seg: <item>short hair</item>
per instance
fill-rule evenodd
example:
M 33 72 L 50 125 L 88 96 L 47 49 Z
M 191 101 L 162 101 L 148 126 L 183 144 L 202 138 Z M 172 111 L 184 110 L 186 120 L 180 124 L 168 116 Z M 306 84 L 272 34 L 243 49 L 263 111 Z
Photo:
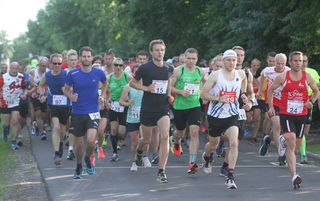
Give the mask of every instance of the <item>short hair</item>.
M 235 46 L 231 48 L 233 49 L 231 50 L 240 50 L 245 51 L 243 47 L 239 46 Z
M 268 52 L 267 54 L 267 58 L 270 57 L 275 57 L 277 53 L 273 51 L 272 52 Z
M 172 63 L 179 62 L 179 56 L 174 56 L 172 59 Z
M 253 60 L 252 58 L 251 64 L 256 61 L 257 62 L 260 64 L 261 64 L 261 61 L 259 59 L 255 58 Z
M 289 61 L 292 61 L 292 57 L 296 55 L 300 55 L 303 56 L 303 53 L 300 51 L 294 51 L 290 53 L 289 56 Z
M 79 51 L 79 55 L 82 56 L 82 53 L 85 51 L 91 52 L 92 55 L 92 50 L 89 46 L 86 46 L 82 47 Z
M 128 58 L 135 57 L 136 57 L 136 54 L 132 53 L 133 54 L 129 54 Z
M 217 55 L 210 61 L 210 64 L 214 64 L 219 61 L 223 61 L 223 54 L 221 53 Z
M 163 40 L 162 39 L 158 39 L 156 40 L 152 40 L 149 44 L 149 50 L 150 52 L 153 51 L 153 46 L 157 44 L 161 44 L 162 45 L 166 48 L 166 46 Z
M 49 60 L 47 57 L 43 56 L 39 58 L 39 64 L 42 60 L 46 61 L 50 61 Z
M 92 62 L 94 65 L 95 61 L 100 60 L 101 60 L 102 64 L 103 62 L 103 57 L 101 55 L 97 55 L 93 57 L 93 61 Z
M 142 50 L 138 52 L 137 55 L 137 56 L 141 55 L 139 56 L 144 56 L 148 57 L 148 55 L 146 51 Z
M 186 50 L 184 54 L 186 55 L 188 53 L 196 53 L 198 57 L 198 51 L 194 48 L 189 48 L 187 49 Z
M 76 50 L 72 49 L 71 49 L 67 51 L 67 58 L 70 59 L 68 58 L 74 55 L 78 57 L 78 54 Z
M 113 65 L 116 61 L 122 61 L 120 62 L 124 63 L 124 60 L 123 59 L 119 57 L 115 57 L 112 62 Z
M 50 57 L 50 62 L 52 63 L 53 58 L 56 57 L 60 57 L 62 59 L 63 58 L 61 54 L 57 53 L 53 53 L 55 54 L 51 54 Z
M 277 58 L 281 56 L 285 58 L 286 62 L 287 60 L 287 56 L 283 53 L 279 53 L 277 54 L 276 54 L 275 58 L 277 61 Z

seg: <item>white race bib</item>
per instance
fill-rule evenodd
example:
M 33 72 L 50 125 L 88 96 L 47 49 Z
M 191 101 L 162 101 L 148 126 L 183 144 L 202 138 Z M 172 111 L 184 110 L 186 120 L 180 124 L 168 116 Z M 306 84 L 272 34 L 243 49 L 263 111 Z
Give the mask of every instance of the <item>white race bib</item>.
M 53 105 L 57 105 L 59 106 L 63 105 L 67 105 L 67 97 L 63 95 L 53 95 Z
M 199 90 L 200 86 L 199 84 L 191 84 L 185 83 L 184 86 L 184 90 L 189 91 L 191 95 L 197 95 Z
M 121 107 L 118 101 L 112 101 L 111 104 L 111 110 L 117 112 L 124 112 L 124 108 L 122 105 Z
M 251 106 L 258 106 L 258 103 L 256 97 L 253 102 L 253 105 Z
M 142 108 L 138 107 L 133 108 L 132 106 L 131 111 L 132 117 L 136 119 L 140 119 L 140 109 Z
M 153 92 L 152 90 L 152 93 L 159 94 L 166 94 L 167 92 L 168 80 L 153 80 L 152 84 L 155 84 L 155 88 Z
M 100 113 L 98 112 L 94 113 L 89 113 L 90 119 L 93 120 L 100 119 L 101 117 L 100 118 Z
M 244 109 L 239 109 L 238 120 L 246 120 L 247 118 L 246 117 L 246 113 Z
M 98 89 L 98 95 L 101 96 L 102 94 L 102 89 Z
M 299 114 L 303 112 L 304 104 L 304 102 L 302 101 L 292 100 L 288 100 L 287 105 L 287 112 L 293 114 Z

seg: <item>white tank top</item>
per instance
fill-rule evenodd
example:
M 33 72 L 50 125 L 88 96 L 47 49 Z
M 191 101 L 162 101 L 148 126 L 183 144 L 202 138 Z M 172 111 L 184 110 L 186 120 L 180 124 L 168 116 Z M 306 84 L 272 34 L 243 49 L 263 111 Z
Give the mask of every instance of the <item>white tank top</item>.
M 34 83 L 35 85 L 39 85 L 40 82 L 42 77 L 40 76 L 38 70 L 40 69 L 36 68 L 38 69 L 35 69 L 34 76 Z M 46 72 L 50 70 L 46 69 Z
M 239 74 L 238 70 L 235 70 L 235 75 L 233 80 L 231 81 L 226 80 L 223 74 L 222 69 L 221 69 L 217 71 L 218 75 L 217 76 L 217 82 L 215 86 L 210 90 L 210 93 L 214 96 L 221 96 L 225 95 L 229 96 L 228 101 L 227 103 L 224 103 L 216 101 L 210 101 L 209 106 L 207 114 L 213 117 L 220 118 L 222 119 L 225 118 L 238 115 L 239 105 L 238 99 L 240 94 L 242 79 L 239 75 Z

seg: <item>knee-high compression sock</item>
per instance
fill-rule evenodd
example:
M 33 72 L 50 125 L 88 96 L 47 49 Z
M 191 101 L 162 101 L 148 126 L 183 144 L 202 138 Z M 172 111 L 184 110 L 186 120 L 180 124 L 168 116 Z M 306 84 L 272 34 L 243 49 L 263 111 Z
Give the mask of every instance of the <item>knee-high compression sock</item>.
M 303 136 L 300 147 L 300 153 L 302 158 L 306 157 L 306 140 L 305 136 Z
M 113 147 L 113 153 L 117 153 L 117 148 L 118 136 L 112 136 L 111 134 L 112 149 Z

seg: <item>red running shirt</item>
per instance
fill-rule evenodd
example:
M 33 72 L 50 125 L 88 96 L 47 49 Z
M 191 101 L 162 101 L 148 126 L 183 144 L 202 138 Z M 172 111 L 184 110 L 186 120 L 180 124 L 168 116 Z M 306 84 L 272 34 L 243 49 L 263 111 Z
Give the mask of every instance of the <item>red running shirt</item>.
M 281 90 L 281 95 L 280 114 L 293 115 L 297 116 L 300 115 L 307 115 L 307 109 L 305 105 L 305 104 L 308 99 L 308 86 L 306 76 L 306 72 L 302 70 L 302 77 L 299 81 L 295 81 L 290 78 L 290 74 L 291 70 L 286 72 L 286 76 L 282 91 Z

